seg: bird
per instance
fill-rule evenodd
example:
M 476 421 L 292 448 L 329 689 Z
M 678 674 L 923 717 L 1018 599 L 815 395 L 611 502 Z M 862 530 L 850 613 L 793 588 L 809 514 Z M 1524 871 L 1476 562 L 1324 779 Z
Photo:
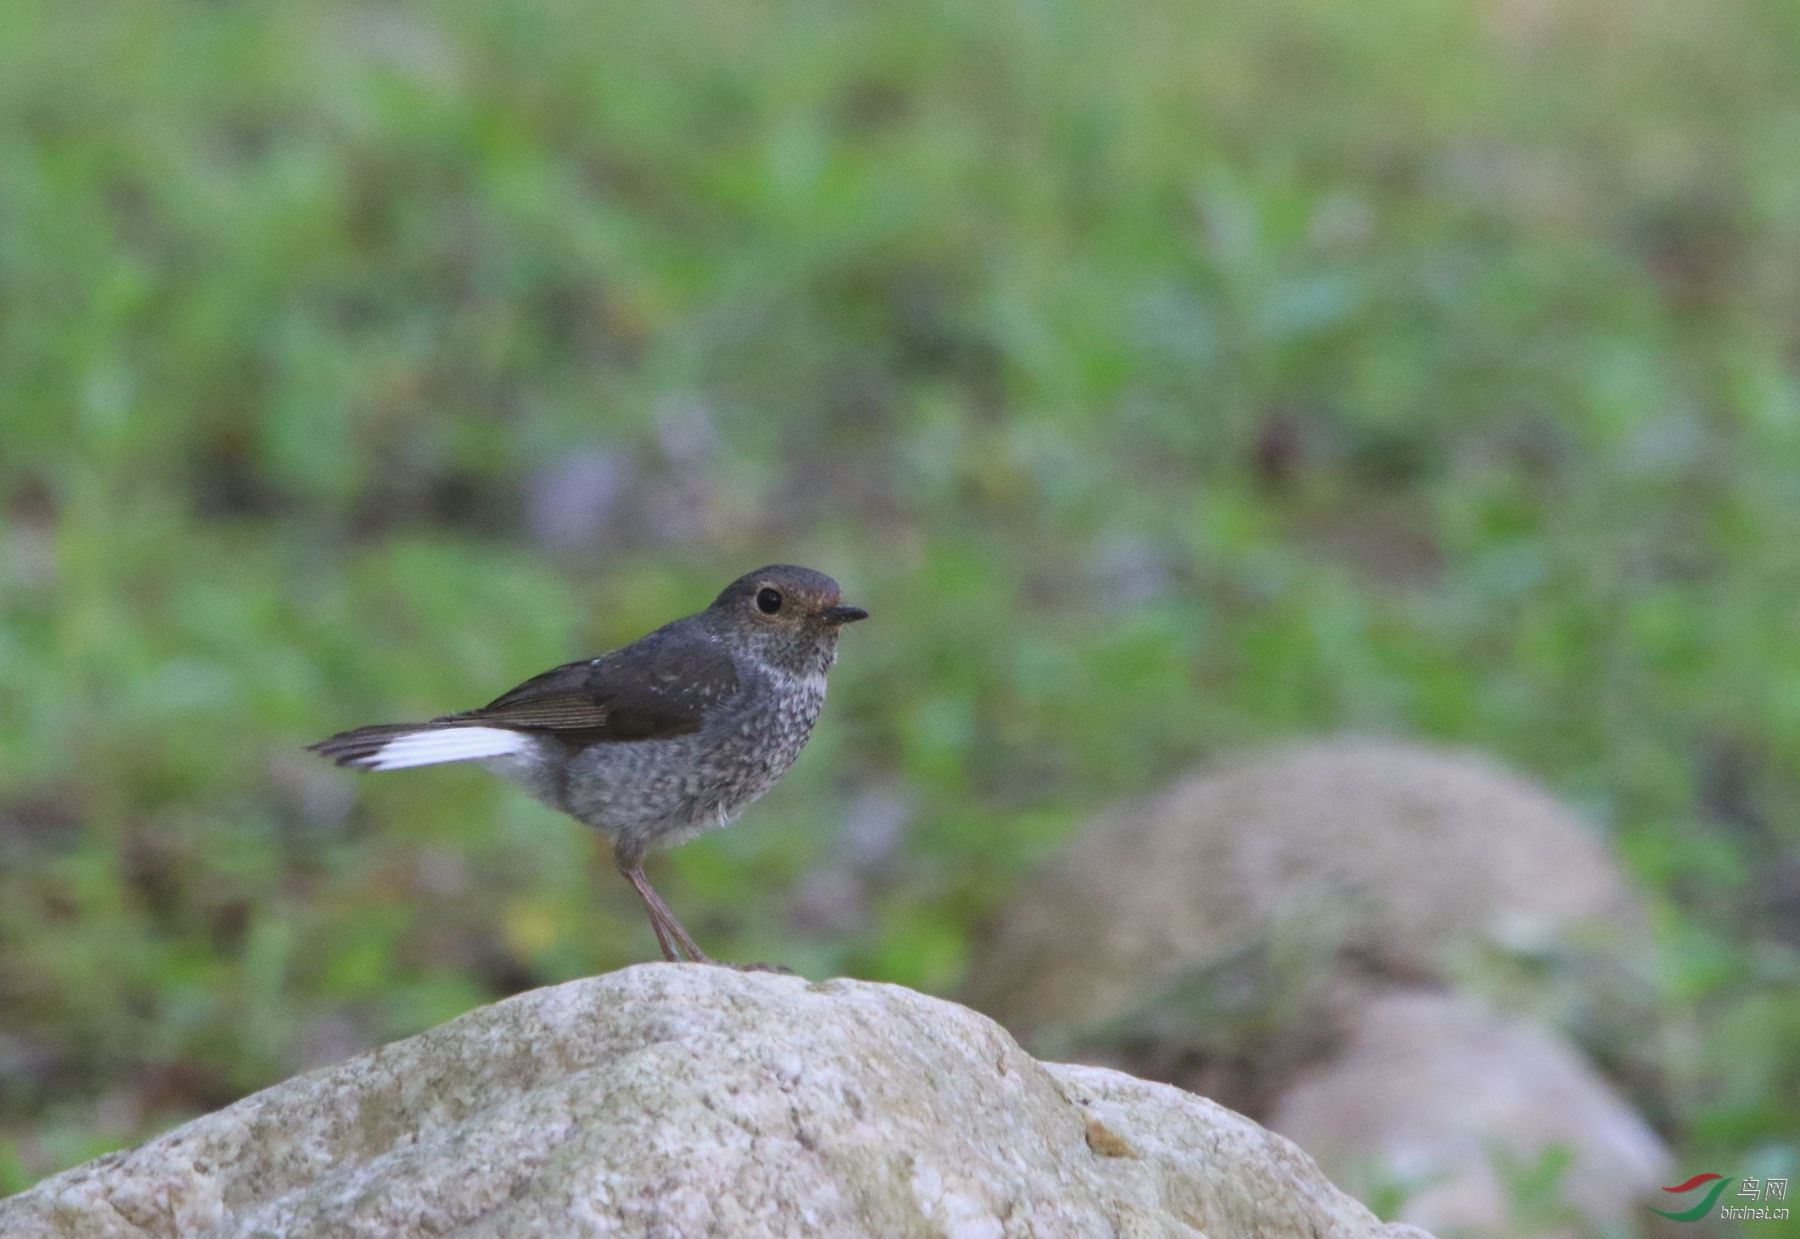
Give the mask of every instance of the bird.
M 529 795 L 610 837 L 615 865 L 641 898 L 665 960 L 714 964 L 650 884 L 642 866 L 651 847 L 669 847 L 726 824 L 772 787 L 792 765 L 814 729 L 843 626 L 869 617 L 867 610 L 843 603 L 839 584 L 824 572 L 777 563 L 746 574 L 727 585 L 708 606 L 601 656 L 558 666 L 529 678 L 484 706 L 418 723 L 369 725 L 340 732 L 308 747 L 339 765 L 375 772 L 470 760 L 521 786 Z

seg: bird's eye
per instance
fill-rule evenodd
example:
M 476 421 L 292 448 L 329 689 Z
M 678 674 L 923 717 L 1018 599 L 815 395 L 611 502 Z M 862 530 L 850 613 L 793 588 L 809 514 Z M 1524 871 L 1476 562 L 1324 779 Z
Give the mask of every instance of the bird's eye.
M 756 594 L 756 605 L 763 614 L 773 615 L 781 609 L 784 599 L 780 591 L 771 587 L 764 587 Z

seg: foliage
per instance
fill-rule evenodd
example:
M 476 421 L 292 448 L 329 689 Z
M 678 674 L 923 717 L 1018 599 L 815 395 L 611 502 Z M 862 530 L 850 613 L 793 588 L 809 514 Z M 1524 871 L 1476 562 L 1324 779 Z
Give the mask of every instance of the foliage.
M 1333 4 L 1320 0 L 957 4 L 143 3 L 12 6 L 0 42 L 0 1191 L 152 1131 L 300 1068 L 427 1025 L 495 995 L 648 957 L 647 927 L 587 836 L 474 771 L 349 780 L 298 749 L 338 727 L 473 704 L 550 662 L 610 647 L 695 606 L 746 566 L 784 559 L 832 570 L 876 619 L 848 633 L 825 721 L 801 766 L 745 822 L 661 860 L 664 893 L 715 953 L 946 988 L 1014 878 L 1089 812 L 1224 749 L 1296 733 L 1360 728 L 1483 746 L 1558 787 L 1605 829 L 1658 901 L 1668 950 L 1670 1125 L 1698 1165 L 1792 1164 L 1800 1134 L 1800 641 L 1800 282 L 1800 9 L 1782 0 Z

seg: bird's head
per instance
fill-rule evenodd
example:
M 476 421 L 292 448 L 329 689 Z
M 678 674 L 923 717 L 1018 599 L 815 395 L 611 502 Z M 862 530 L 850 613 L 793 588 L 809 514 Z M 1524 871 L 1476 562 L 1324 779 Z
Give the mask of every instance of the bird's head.
M 823 573 L 792 565 L 770 565 L 742 576 L 723 589 L 709 608 L 725 632 L 758 652 L 766 661 L 798 673 L 823 672 L 835 659 L 837 637 L 842 625 L 868 618 L 868 611 L 843 603 L 839 583 Z

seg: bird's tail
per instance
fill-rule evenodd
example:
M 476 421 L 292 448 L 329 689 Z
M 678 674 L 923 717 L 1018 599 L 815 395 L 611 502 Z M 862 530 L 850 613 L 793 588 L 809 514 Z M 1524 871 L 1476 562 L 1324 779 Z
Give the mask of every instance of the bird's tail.
M 366 726 L 343 732 L 309 746 L 310 750 L 332 759 L 338 765 L 373 770 L 389 770 L 439 763 L 502 757 L 519 753 L 528 742 L 526 735 L 512 729 L 466 724 L 446 720 L 414 724 L 387 724 Z

